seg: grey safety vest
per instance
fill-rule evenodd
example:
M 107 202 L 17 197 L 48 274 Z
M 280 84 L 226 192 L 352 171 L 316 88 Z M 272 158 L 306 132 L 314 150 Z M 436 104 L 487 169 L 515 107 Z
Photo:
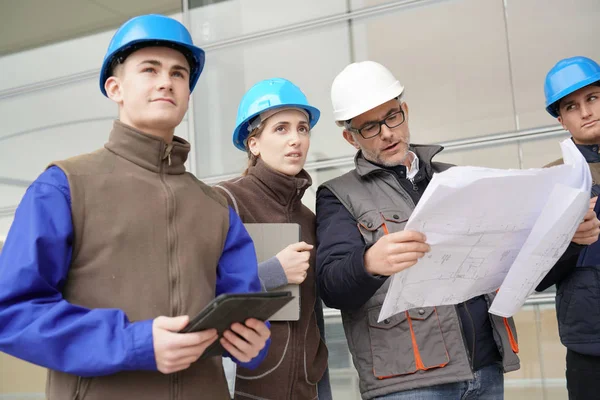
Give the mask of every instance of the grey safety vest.
M 342 311 L 342 320 L 350 351 L 360 379 L 360 390 L 363 398 L 368 399 L 410 389 L 473 379 L 473 375 L 462 332 L 462 326 L 455 306 L 446 306 L 415 308 L 396 315 L 379 323 L 377 321 L 389 284 L 388 279 L 360 309 Z M 355 158 L 355 169 L 322 185 L 331 191 L 348 210 L 357 222 L 357 227 L 367 245 L 374 243 L 385 234 L 403 230 L 405 225 L 415 206 L 411 198 L 392 173 L 369 162 L 358 152 Z M 507 372 L 519 369 L 518 347 L 514 321 L 489 314 L 495 340 L 503 361 L 503 370 Z M 411 145 L 411 149 L 424 165 L 429 178 L 435 173 L 448 169 L 452 165 L 430 161 L 432 157 L 444 148 L 440 146 L 426 145 Z M 489 306 L 495 294 L 490 294 L 485 296 Z

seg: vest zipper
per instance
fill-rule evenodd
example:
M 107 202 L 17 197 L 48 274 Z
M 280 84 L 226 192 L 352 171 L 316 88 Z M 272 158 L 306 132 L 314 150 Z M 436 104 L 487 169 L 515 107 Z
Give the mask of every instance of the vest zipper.
M 162 158 L 163 162 L 166 158 L 168 162 L 168 166 L 171 166 L 171 153 L 173 148 L 173 144 L 171 143 L 169 143 L 166 148 L 164 154 Z
M 73 395 L 72 400 L 80 400 L 80 393 L 82 385 L 83 379 L 82 377 L 77 377 L 77 381 L 75 391 Z
M 173 374 L 173 389 L 174 387 L 173 393 L 173 397 L 174 399 L 178 399 L 179 397 L 179 372 L 177 372 Z
M 293 345 L 292 351 L 290 352 L 291 358 L 291 373 L 290 392 L 288 398 L 290 400 L 294 398 L 294 394 L 296 378 L 298 373 L 296 358 L 297 348 L 296 344 L 297 330 L 298 326 L 290 321 L 290 337 L 291 335 L 290 341 Z
M 415 179 L 411 180 L 410 180 L 412 184 L 412 187 L 413 191 L 418 192 L 419 189 L 417 185 L 414 180 Z
M 473 336 L 473 340 L 471 357 L 471 369 L 474 370 L 475 348 L 476 350 L 476 333 L 475 328 L 474 321 L 468 307 L 468 305 L 466 302 L 462 304 L 464 304 L 465 310 L 468 316 L 471 323 L 472 330 Z
M 463 326 L 459 311 L 458 310 L 458 305 L 455 305 L 454 308 L 458 322 L 458 325 L 463 343 L 463 344 L 467 358 L 468 364 L 472 374 L 474 373 L 472 366 L 473 362 L 468 347 L 467 349 L 467 345 L 464 333 Z
M 166 195 L 167 225 L 166 223 L 167 246 L 167 259 L 169 271 L 170 285 L 170 294 L 171 316 L 177 316 L 181 314 L 181 305 L 179 289 L 179 271 L 175 256 L 177 243 L 177 233 L 174 226 L 175 222 L 176 204 L 173 192 L 167 181 L 167 177 L 165 163 L 166 160 L 167 167 L 171 165 L 171 152 L 174 144 L 170 143 L 166 147 L 164 151 L 160 168 L 160 179 Z M 179 373 L 171 374 L 172 394 L 172 400 L 178 400 L 179 396 Z

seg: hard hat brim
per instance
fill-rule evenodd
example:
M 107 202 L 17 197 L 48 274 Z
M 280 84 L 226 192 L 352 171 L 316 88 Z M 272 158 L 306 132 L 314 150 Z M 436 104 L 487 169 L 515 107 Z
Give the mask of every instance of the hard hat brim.
M 266 110 L 261 110 L 260 112 L 256 112 L 249 116 L 241 123 L 234 130 L 232 139 L 235 147 L 242 151 L 246 151 L 246 140 L 250 133 L 248 130 L 249 122 Z M 273 108 L 299 108 L 307 111 L 309 115 L 309 123 L 311 130 L 316 124 L 320 117 L 320 110 L 312 106 L 301 104 L 283 104 Z
M 548 101 L 546 105 L 546 111 L 555 118 L 559 118 L 559 113 L 557 107 L 558 103 L 565 97 L 576 91 L 585 87 L 591 85 L 600 81 L 600 72 L 591 76 L 584 80 L 578 82 L 566 88 L 559 92 L 554 94 Z
M 115 58 L 123 54 L 130 55 L 134 52 L 145 47 L 150 47 L 154 46 L 161 47 L 170 47 L 183 53 L 190 63 L 189 57 L 182 51 L 186 51 L 193 59 L 195 65 L 190 65 L 190 80 L 189 85 L 191 94 L 204 68 L 205 62 L 205 54 L 204 50 L 196 46 L 185 43 L 166 40 L 146 39 L 140 39 L 142 40 L 132 41 L 125 47 L 120 48 L 106 56 L 101 68 L 100 75 L 100 90 L 104 96 L 108 97 L 104 87 L 107 79 L 112 75 L 111 64 Z

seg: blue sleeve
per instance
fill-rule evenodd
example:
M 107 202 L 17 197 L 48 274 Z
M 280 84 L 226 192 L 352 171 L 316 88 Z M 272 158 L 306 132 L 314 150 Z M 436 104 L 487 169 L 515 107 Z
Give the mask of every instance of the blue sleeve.
M 367 247 L 357 227 L 357 222 L 350 213 L 330 190 L 323 188 L 317 191 L 316 207 L 317 259 L 316 270 L 318 291 L 325 304 L 332 308 L 350 310 L 359 308 L 370 299 L 385 281 L 387 277 L 373 276 L 367 272 L 364 266 L 364 257 Z
M 224 293 L 241 293 L 258 292 L 262 291 L 261 283 L 258 276 L 257 259 L 253 243 L 240 218 L 230 206 L 229 209 L 229 216 L 230 224 L 224 248 L 218 265 L 216 291 L 217 296 Z M 230 358 L 239 365 L 245 368 L 252 369 L 256 368 L 265 359 L 270 343 L 270 337 L 259 355 L 247 363 L 243 363 L 237 360 L 229 354 L 223 354 Z
M 70 190 L 66 176 L 58 167 L 52 167 L 47 170 L 28 188 L 17 210 L 4 247 L 0 255 L 0 350 L 14 356 L 44 367 L 82 376 L 96 376 L 110 374 L 125 370 L 156 370 L 152 338 L 152 320 L 130 323 L 122 311 L 114 309 L 88 309 L 68 303 L 61 294 L 70 268 L 73 236 L 70 205 Z

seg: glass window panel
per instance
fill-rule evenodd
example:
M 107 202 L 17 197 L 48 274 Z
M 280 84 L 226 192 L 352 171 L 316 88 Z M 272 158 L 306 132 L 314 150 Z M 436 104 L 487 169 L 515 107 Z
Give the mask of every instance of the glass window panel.
M 539 168 L 562 157 L 560 142 L 570 137 L 566 132 L 552 137 L 530 140 L 521 142 L 522 160 L 522 168 Z
M 565 399 L 567 395 L 564 375 L 566 350 L 559 340 L 553 299 L 548 304 L 530 305 L 524 306 L 520 312 L 515 315 L 515 322 L 518 330 L 521 365 L 521 369 L 505 375 L 505 398 L 528 400 L 532 398 L 557 399 Z
M 254 0 L 250 1 L 234 0 L 216 2 L 212 1 L 201 0 L 190 2 L 190 7 L 198 7 L 190 9 L 190 24 L 195 42 L 201 45 L 207 43 L 224 40 L 244 35 L 277 28 L 281 28 L 306 21 L 341 13 L 346 12 L 346 0 L 330 0 L 326 1 L 314 0 L 292 1 L 268 0 Z
M 329 352 L 329 364 L 330 370 L 353 368 L 351 364 L 351 359 L 341 319 L 337 318 L 326 318 L 326 341 Z
M 566 349 L 562 344 L 559 339 L 557 318 L 554 304 L 544 304 L 539 306 L 539 323 L 540 327 L 539 338 L 542 359 L 540 360 L 543 364 L 544 376 L 547 381 L 546 385 L 552 388 L 552 392 L 557 393 L 562 393 L 563 398 L 567 398 L 565 373 L 566 363 Z M 562 385 L 555 385 L 560 382 Z
M 110 31 L 66 41 L 0 57 L 0 70 L 12 72 L 8 74 L 0 74 L 0 90 L 5 90 L 35 83 L 42 82 L 49 83 L 58 78 L 75 76 L 79 73 L 100 70 L 104 55 L 114 31 Z
M 344 342 L 338 341 L 327 341 L 327 345 L 329 352 L 329 365 L 330 369 L 343 369 L 351 367 L 348 347 L 346 343 L 344 337 Z
M 387 3 L 391 3 L 391 1 L 389 0 L 350 0 L 350 9 L 353 11 L 359 10 L 361 9 L 379 5 Z
M 506 386 L 511 387 L 511 380 L 535 379 L 539 379 L 541 375 L 539 360 L 538 345 L 538 337 L 536 321 L 536 315 L 534 310 L 534 306 L 526 305 L 514 316 L 519 342 L 519 355 L 521 362 L 521 369 L 509 373 L 505 376 Z
M 361 400 L 360 392 L 358 386 L 358 382 L 357 378 L 339 377 L 332 377 L 330 378 L 332 390 L 334 400 Z
M 99 92 L 96 80 L 89 80 L 74 84 L 22 95 L 0 101 L 0 116 L 6 127 L 0 137 L 0 176 L 32 180 L 38 176 L 49 162 L 97 149 L 105 143 L 117 112 L 116 106 Z M 35 118 L 23 118 L 21 110 L 25 110 Z
M 2 178 L 0 178 L 0 193 L 2 194 L 0 197 L 0 217 L 4 216 L 10 212 L 11 214 L 14 210 L 14 207 L 18 202 L 21 198 L 25 192 L 27 187 L 25 185 L 19 186 L 8 184 L 3 184 Z
M 8 215 L 4 215 L 0 216 L 0 236 L 1 238 L 5 238 L 8 234 L 11 225 L 14 217 L 13 214 L 6 214 Z
M 0 135 L 0 177 L 28 180 L 32 181 L 42 172 L 48 163 L 98 149 L 107 141 L 114 120 L 118 115 L 117 105 L 100 93 L 96 80 L 91 79 L 73 84 L 35 92 L 0 100 L 0 118 L 5 126 Z M 188 138 L 187 122 L 185 120 L 176 130 L 177 135 Z M 25 110 L 35 118 L 24 118 L 21 110 Z
M 7 235 L 14 217 L 14 213 L 18 204 L 19 203 L 27 188 L 26 186 L 18 186 L 7 184 L 2 184 L 2 178 L 0 178 L 0 241 L 4 239 Z
M 183 3 L 179 0 L 133 0 L 125 2 L 118 0 L 99 0 L 87 2 L 73 1 L 51 2 L 23 1 L 0 2 L 0 22 L 5 32 L 11 32 L 0 37 L 0 54 L 13 53 L 75 38 L 116 27 L 123 22 L 133 16 L 151 13 L 168 14 L 181 10 Z
M 334 399 L 360 399 L 360 392 L 358 386 L 358 376 L 352 362 L 340 316 L 335 315 L 325 317 L 325 325 L 326 341 L 329 352 L 329 370 L 332 390 Z
M 597 39 L 600 35 L 600 7 L 597 0 L 574 0 L 567 3 L 561 0 L 507 0 L 507 25 L 517 114 L 520 122 L 520 129 L 555 124 L 556 120 L 546 113 L 543 88 L 545 76 L 551 67 L 562 58 L 578 55 L 584 55 L 600 62 L 600 50 Z
M 12 357 L 4 353 L 0 353 L 0 398 L 17 399 L 43 399 L 44 397 L 47 369 L 45 369 Z
M 512 382 L 507 380 L 507 376 L 511 374 L 510 372 L 508 375 L 505 375 L 505 388 L 504 399 L 519 400 L 546 399 L 543 388 L 538 384 L 537 385 L 530 382 Z M 564 400 L 566 397 L 561 397 L 560 399 Z
M 23 14 L 10 18 L 3 18 L 0 4 L 0 22 L 10 35 L 1 35 L 0 40 L 0 55 L 4 46 L 29 47 L 45 44 L 44 46 L 17 52 L 0 57 L 0 71 L 10 71 L 10 74 L 0 74 L 0 91 L 25 85 L 76 75 L 84 72 L 89 75 L 100 69 L 107 48 L 111 38 L 118 26 L 133 16 L 150 13 L 158 13 L 167 14 L 176 19 L 181 20 L 181 13 L 172 14 L 168 13 L 182 8 L 179 0 L 152 0 L 124 2 L 119 0 L 101 0 L 104 4 L 80 2 L 68 2 L 68 7 L 58 7 L 52 2 L 38 2 Z M 6 24 L 18 24 L 17 29 L 6 28 Z M 38 18 L 44 20 L 43 25 L 35 22 Z M 25 2 L 11 2 L 11 4 L 25 4 Z M 51 17 L 55 12 L 60 18 Z M 44 8 L 52 9 L 48 14 Z
M 52 2 L 41 2 L 22 1 L 18 2 L 5 2 L 1 9 L 6 18 L 2 18 L 3 31 L 12 33 L 2 35 L 0 54 L 18 51 L 83 35 L 90 32 L 101 30 L 107 27 L 106 22 L 114 20 L 115 14 L 101 5 L 94 2 L 80 2 L 72 1 L 60 3 Z
M 439 2 L 428 2 L 384 15 L 355 21 L 352 30 L 357 61 L 369 59 L 383 63 L 393 72 L 405 87 L 407 103 L 409 107 L 412 141 L 418 143 L 429 143 L 501 132 L 513 131 L 515 127 L 502 1 L 493 0 L 458 0 Z
M 94 2 L 114 12 L 119 14 L 126 19 L 132 16 L 153 13 L 169 15 L 176 12 L 181 12 L 183 1 L 181 0 L 132 0 L 125 2 L 121 0 L 94 0 Z
M 330 86 L 334 78 L 349 62 L 347 24 L 336 24 L 323 29 L 315 30 L 298 35 L 286 35 L 217 50 L 210 52 L 204 75 L 200 80 L 194 94 L 194 108 L 197 157 L 197 175 L 201 177 L 242 172 L 247 162 L 246 154 L 234 148 L 231 137 L 235 124 L 238 105 L 244 93 L 258 81 L 272 77 L 281 77 L 289 79 L 300 87 L 307 96 L 310 103 L 322 110 L 321 119 L 312 132 L 308 161 L 352 155 L 355 149 L 343 139 L 341 129 L 334 124 L 330 101 Z

